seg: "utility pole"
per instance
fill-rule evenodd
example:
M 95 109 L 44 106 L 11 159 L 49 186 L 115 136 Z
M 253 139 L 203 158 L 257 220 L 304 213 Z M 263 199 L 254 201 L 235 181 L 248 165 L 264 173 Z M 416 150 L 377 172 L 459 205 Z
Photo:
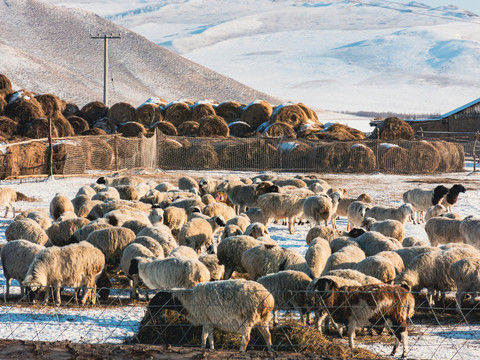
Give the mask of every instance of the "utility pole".
M 109 34 L 101 34 L 99 33 L 98 35 L 94 35 L 90 34 L 90 38 L 93 39 L 104 39 L 104 94 L 103 101 L 106 106 L 108 106 L 108 39 L 121 39 L 121 34 L 115 35 L 113 33 Z

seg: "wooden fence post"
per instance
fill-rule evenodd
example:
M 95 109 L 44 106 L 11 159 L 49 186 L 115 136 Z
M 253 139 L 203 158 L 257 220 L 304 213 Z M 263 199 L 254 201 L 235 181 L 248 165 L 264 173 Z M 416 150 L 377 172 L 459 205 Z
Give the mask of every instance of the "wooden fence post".
M 52 136 L 52 123 L 51 118 L 50 116 L 48 120 L 49 126 L 48 140 L 49 144 L 49 177 L 53 177 L 53 155 Z
M 477 130 L 475 134 L 475 139 L 473 145 L 473 171 L 476 172 L 476 145 L 479 137 L 479 133 Z

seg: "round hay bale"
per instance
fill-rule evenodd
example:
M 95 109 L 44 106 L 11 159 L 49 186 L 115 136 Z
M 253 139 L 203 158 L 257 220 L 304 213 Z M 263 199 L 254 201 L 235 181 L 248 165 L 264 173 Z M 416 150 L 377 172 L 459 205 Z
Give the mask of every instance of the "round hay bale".
M 296 135 L 295 131 L 289 124 L 280 122 L 274 122 L 267 127 L 263 133 L 264 137 L 277 138 L 286 138 L 295 139 Z
M 73 128 L 67 119 L 60 113 L 57 117 L 53 117 L 52 120 L 52 125 L 56 128 L 58 135 L 58 137 L 70 137 L 75 135 L 74 129 Z
M 282 104 L 274 107 L 271 117 L 271 121 L 276 122 L 288 124 L 292 129 L 297 130 L 310 119 L 307 116 L 301 107 L 295 104 Z
M 255 135 L 254 129 L 248 124 L 244 122 L 240 121 L 234 121 L 236 122 L 231 122 L 228 124 L 229 128 L 230 136 L 239 137 L 251 137 Z
M 448 172 L 452 171 L 452 167 L 450 166 L 454 163 L 451 159 L 454 155 L 451 150 L 450 145 L 450 144 L 444 141 L 432 141 L 431 144 L 435 147 L 438 152 L 440 157 L 440 161 L 438 166 L 437 171 L 444 172 Z
M 49 123 L 48 119 L 44 118 L 38 118 L 27 124 L 24 126 L 19 126 L 20 133 L 25 136 L 34 139 L 48 138 L 49 132 Z M 52 119 L 52 137 L 57 137 L 59 136 L 57 128 L 54 123 Z
M 181 142 L 163 137 L 159 139 L 157 147 L 157 156 L 159 160 L 159 166 L 162 168 L 179 168 L 185 167 L 186 160 L 187 156 L 187 151 Z
M 200 125 L 198 129 L 197 136 L 202 137 L 229 137 L 229 129 L 227 124 L 223 118 L 219 116 L 215 115 L 209 115 L 200 119 Z
M 124 102 L 119 102 L 111 106 L 108 111 L 107 116 L 113 123 L 118 124 L 134 121 L 135 114 L 136 110 L 131 104 Z
M 146 130 L 144 126 L 142 124 L 134 122 L 130 122 L 125 124 L 120 127 L 118 131 L 122 136 L 127 137 L 137 137 L 140 135 L 144 135 L 146 134 Z
M 237 122 L 241 117 L 243 110 L 242 105 L 235 101 L 226 101 L 228 102 L 223 102 L 218 105 L 215 109 L 216 115 L 220 116 L 229 124 L 233 122 Z
M 348 169 L 349 165 L 349 156 L 350 148 L 349 144 L 345 143 L 327 143 L 318 145 L 313 148 L 311 154 L 312 167 L 319 171 L 338 170 L 343 170 Z
M 297 138 L 299 138 L 311 140 L 318 140 L 319 138 L 318 134 L 322 134 L 321 133 L 324 127 L 321 123 L 317 123 L 313 124 L 306 124 L 301 127 L 297 132 Z
M 213 169 L 217 167 L 218 163 L 218 157 L 214 147 L 208 144 L 195 144 L 188 149 L 186 153 L 186 163 L 189 168 L 206 169 Z
M 67 103 L 64 105 L 64 109 L 63 114 L 67 119 L 71 116 L 80 116 L 80 110 L 78 106 L 76 104 L 72 103 Z
M 58 96 L 52 94 L 46 93 L 48 94 L 43 94 L 35 96 L 35 99 L 41 104 L 46 118 L 52 117 L 57 117 L 62 115 L 64 109 L 64 105 L 62 101 Z
M 1 116 L 4 112 L 5 107 L 7 106 L 7 103 L 4 96 L 1 93 L 0 96 L 0 114 Z
M 363 144 L 354 144 L 350 146 L 349 159 L 349 167 L 351 171 L 356 172 L 370 172 L 376 169 L 376 158 L 374 152 L 370 148 Z
M 15 177 L 20 175 L 20 163 L 18 160 L 20 157 L 20 145 L 11 145 L 13 146 L 8 146 L 0 153 L 1 163 L 0 178 L 4 179 L 8 177 Z
M 149 127 L 158 122 L 163 120 L 162 112 L 159 106 L 154 104 L 148 103 L 149 104 L 144 104 L 135 109 L 134 121 L 143 125 L 146 127 Z
M 176 129 L 179 136 L 196 136 L 198 132 L 198 129 L 200 125 L 198 122 L 194 121 L 186 121 L 182 123 Z
M 379 166 L 380 170 L 387 172 L 406 172 L 408 169 L 408 161 L 409 163 L 408 151 L 402 147 L 392 144 L 380 144 L 379 149 Z
M 463 145 L 460 143 L 447 143 L 450 145 L 450 149 L 452 156 L 450 160 L 451 160 L 451 167 L 452 171 L 459 172 L 460 172 L 464 171 L 465 165 L 465 151 Z
M 8 117 L 2 116 L 0 116 L 0 136 L 1 136 L 8 139 L 17 133 L 17 129 L 18 123 Z
M 338 123 L 334 123 L 334 124 L 323 130 L 317 134 L 318 139 L 329 140 L 362 140 L 365 138 L 365 134 L 358 130 L 342 124 Z
M 241 142 L 233 142 L 224 146 L 218 150 L 219 156 L 219 167 L 230 169 L 260 169 L 264 170 L 279 167 L 278 149 L 267 140 L 255 138 L 256 139 L 246 139 Z
M 414 132 L 412 128 L 409 124 L 402 120 L 396 117 L 389 117 L 384 120 L 380 127 L 380 136 L 379 134 L 380 139 L 386 139 L 390 140 L 395 139 L 401 139 L 412 140 L 414 136 Z
M 180 124 L 184 122 L 192 120 L 192 111 L 190 107 L 187 103 L 183 102 L 176 102 L 168 105 L 165 109 L 165 121 L 171 122 L 177 129 Z
M 75 134 L 78 135 L 82 133 L 84 131 L 89 130 L 89 126 L 87 121 L 84 119 L 78 116 L 71 116 L 66 120 L 68 120 L 73 129 Z
M 87 121 L 91 127 L 92 127 L 95 122 L 101 118 L 106 117 L 108 113 L 108 107 L 103 103 L 99 101 L 94 101 L 85 105 L 80 111 L 79 115 Z
M 278 152 L 282 169 L 302 169 L 310 167 L 310 157 L 312 146 L 303 142 L 286 142 L 278 145 Z
M 21 146 L 20 151 L 22 165 L 20 175 L 29 175 L 48 174 L 48 149 L 45 143 L 41 142 L 30 142 Z
M 155 123 L 150 130 L 152 130 L 156 129 L 164 134 L 168 136 L 176 136 L 178 135 L 177 130 L 173 125 L 172 123 L 165 121 L 160 121 L 156 123 Z
M 98 120 L 94 123 L 93 128 L 97 128 L 101 129 L 107 134 L 113 134 L 116 132 L 117 128 L 116 123 L 111 120 L 110 118 L 106 117 L 105 117 Z
M 297 105 L 302 109 L 307 116 L 307 118 L 314 121 L 314 122 L 318 122 L 318 117 L 315 111 L 314 111 L 303 103 L 298 103 Z
M 107 135 L 107 133 L 102 129 L 98 128 L 94 128 L 92 129 L 88 129 L 80 133 L 82 134 L 79 135 L 86 136 L 90 136 L 90 135 L 94 136 L 103 135 Z
M 35 99 L 27 95 L 28 96 L 22 96 L 18 98 L 14 101 L 9 102 L 5 108 L 4 115 L 20 123 L 28 123 L 36 118 L 45 117 L 45 115 L 41 104 Z
M 256 129 L 262 124 L 269 121 L 272 114 L 272 106 L 268 102 L 264 101 L 255 101 L 247 106 L 242 112 L 240 120 L 247 123 L 254 129 Z
M 85 139 L 81 144 L 83 148 L 83 153 L 85 154 L 86 162 L 86 168 L 92 170 L 106 170 L 110 169 L 114 160 L 114 151 L 111 145 L 105 140 L 100 138 L 94 137 L 90 137 Z
M 440 156 L 437 150 L 434 146 L 427 142 L 422 140 L 423 141 L 414 141 L 408 142 L 402 145 L 404 147 L 408 150 L 408 171 L 416 173 L 433 173 L 438 167 L 440 163 Z
M 6 75 L 2 74 L 0 74 L 0 94 L 9 94 L 13 92 L 12 84 L 8 77 Z
M 63 174 L 64 172 L 65 165 L 67 160 L 67 147 L 65 143 L 58 143 L 53 145 L 52 166 L 53 175 L 54 174 Z
M 216 113 L 212 104 L 207 102 L 203 102 L 201 103 L 197 103 L 192 106 L 192 116 L 191 120 L 194 121 L 200 122 L 201 119 L 208 116 L 212 115 L 216 115 Z

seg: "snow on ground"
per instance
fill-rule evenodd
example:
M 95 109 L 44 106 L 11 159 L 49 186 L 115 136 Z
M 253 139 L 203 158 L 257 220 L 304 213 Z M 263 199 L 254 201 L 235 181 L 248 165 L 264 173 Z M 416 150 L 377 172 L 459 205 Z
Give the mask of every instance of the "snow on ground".
M 119 306 L 101 306 L 82 308 L 74 306 L 55 308 L 36 305 L 26 307 L 11 303 L 0 307 L 0 322 L 5 326 L 0 326 L 0 338 L 49 341 L 64 340 L 88 343 L 121 343 L 127 338 L 133 336 L 144 313 L 144 306 L 138 304 Z M 363 192 L 367 192 L 372 195 L 377 204 L 400 206 L 403 192 L 414 187 L 432 188 L 437 184 L 451 185 L 453 181 L 466 185 L 467 193 L 461 195 L 454 210 L 463 215 L 477 215 L 480 211 L 480 185 L 478 173 L 460 173 L 423 176 L 414 176 L 375 174 L 323 174 L 322 178 L 326 179 L 333 186 L 347 188 L 349 196 L 356 196 Z M 471 359 L 480 349 L 480 326 L 464 324 L 459 317 L 458 323 L 438 326 L 414 325 L 409 337 L 410 345 L 409 357 L 419 359 Z M 98 176 L 76 177 L 36 182 L 31 180 L 23 181 L 2 181 L 2 186 L 9 186 L 27 195 L 39 198 L 39 203 L 17 202 L 17 209 L 24 210 L 35 207 L 47 208 L 52 197 L 59 192 L 73 199 L 80 186 L 93 183 Z M 281 246 L 294 248 L 304 255 L 307 249 L 305 238 L 309 229 L 308 225 L 296 226 L 296 234 L 290 235 L 285 226 L 274 224 L 270 228 L 271 235 Z M 228 173 L 223 171 L 201 172 L 197 171 L 175 172 L 177 171 L 151 172 L 142 171 L 141 174 L 150 174 L 148 178 L 175 181 L 182 173 L 197 178 L 205 176 L 221 176 Z M 427 239 L 423 226 L 406 223 L 406 236 L 417 236 L 422 239 Z M 364 345 L 376 353 L 387 355 L 391 350 L 391 344 L 375 343 Z M 0 243 L 5 242 L 5 229 L 12 220 L 0 218 Z M 117 299 L 128 299 L 128 293 L 122 289 L 112 295 Z M 257 174 L 252 172 L 227 172 L 241 176 L 253 176 Z M 341 228 L 346 227 L 346 219 L 341 218 L 336 224 Z M 1 272 L 0 277 L 0 287 L 4 290 L 5 280 Z M 19 294 L 18 283 L 14 282 L 13 293 Z M 286 176 L 295 175 L 291 173 L 281 173 Z

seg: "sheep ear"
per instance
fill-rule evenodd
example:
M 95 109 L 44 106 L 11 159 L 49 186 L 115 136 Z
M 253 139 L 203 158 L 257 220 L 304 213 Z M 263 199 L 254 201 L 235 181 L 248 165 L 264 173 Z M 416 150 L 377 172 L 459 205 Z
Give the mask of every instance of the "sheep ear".
M 220 226 L 225 226 L 226 223 L 225 222 L 223 218 L 219 217 L 217 217 L 215 221 L 216 221 L 216 223 Z
M 400 287 L 405 289 L 410 292 L 411 291 L 411 287 L 407 284 L 406 283 L 402 283 L 401 285 L 400 283 Z
M 321 278 L 317 281 L 317 283 L 315 287 L 316 290 L 321 293 L 321 296 L 322 298 L 328 295 L 328 294 L 334 286 L 334 282 L 331 279 Z
M 103 177 L 98 178 L 96 182 L 98 184 L 105 184 L 106 182 L 106 178 L 102 176 Z
M 130 275 L 138 274 L 139 272 L 138 263 L 139 265 L 139 260 L 135 258 L 133 258 L 130 264 L 129 271 L 128 271 Z

